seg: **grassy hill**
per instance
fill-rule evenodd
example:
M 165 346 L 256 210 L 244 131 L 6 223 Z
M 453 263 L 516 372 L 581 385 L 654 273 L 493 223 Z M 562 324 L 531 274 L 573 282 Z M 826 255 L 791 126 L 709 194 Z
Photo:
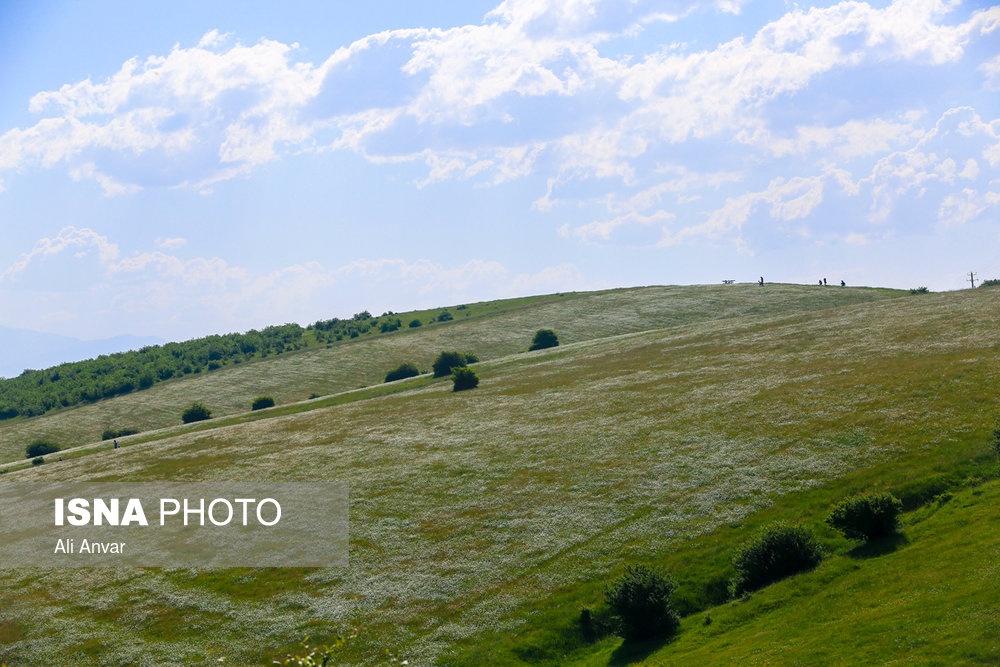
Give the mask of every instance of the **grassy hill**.
M 1000 664 L 1000 620 L 996 582 L 1000 572 L 1000 524 L 995 517 L 1000 499 L 1000 485 L 995 481 L 951 495 L 948 500 L 934 502 L 904 517 L 903 538 L 871 549 L 856 546 L 823 562 L 815 571 L 779 582 L 749 597 L 687 618 L 675 641 L 663 647 L 645 646 L 625 650 L 619 640 L 606 640 L 576 665 L 603 665 L 641 657 L 647 665 L 702 664 Z
M 599 664 L 624 660 L 613 639 L 581 644 L 573 630 L 581 608 L 599 602 L 601 587 L 630 561 L 663 564 L 675 572 L 689 612 L 713 606 L 733 546 L 756 526 L 777 516 L 815 521 L 842 495 L 873 486 L 893 489 L 912 506 L 945 488 L 971 486 L 997 468 L 986 443 L 999 411 L 1000 356 L 994 330 L 1000 304 L 992 290 L 889 298 L 900 292 L 791 286 L 724 286 L 639 289 L 557 297 L 428 330 L 392 334 L 222 370 L 108 401 L 5 426 L 4 444 L 32 433 L 91 434 L 114 411 L 144 419 L 144 428 L 169 425 L 190 400 L 203 400 L 221 413 L 243 411 L 256 393 L 274 393 L 280 402 L 379 382 L 386 369 L 407 358 L 425 367 L 440 348 L 478 352 L 480 388 L 454 395 L 448 382 L 416 378 L 385 391 L 354 391 L 303 405 L 302 412 L 191 429 L 167 427 L 145 442 L 7 474 L 2 483 L 31 479 L 84 480 L 338 479 L 351 484 L 351 562 L 348 570 L 4 570 L 0 576 L 0 660 L 10 663 L 193 664 L 262 664 L 293 648 L 304 634 L 321 641 L 354 626 L 361 630 L 339 657 L 370 665 L 389 649 L 412 664 L 563 663 L 574 659 Z M 689 617 L 677 643 L 644 654 L 673 665 L 672 650 L 713 641 L 744 659 L 738 633 L 773 628 L 769 591 L 711 614 L 719 621 L 697 631 L 698 613 Z M 991 654 L 962 625 L 948 638 L 919 625 L 944 658 Z M 566 345 L 523 354 L 532 332 L 553 327 Z M 919 561 L 925 539 L 912 528 L 910 545 L 889 556 Z M 850 632 L 851 616 L 827 619 L 829 633 Z M 830 548 L 843 551 L 848 545 L 827 533 Z M 975 605 L 1000 603 L 991 589 Z M 843 577 L 837 585 L 847 597 L 855 584 Z M 949 503 L 928 527 L 962 505 Z M 810 577 L 841 567 L 832 559 Z
M 447 348 L 473 352 L 483 359 L 493 359 L 527 349 L 533 333 L 542 327 L 556 328 L 565 343 L 700 321 L 760 314 L 804 311 L 901 295 L 898 291 L 855 288 L 825 290 L 773 285 L 761 290 L 754 285 L 727 286 L 635 288 L 592 293 L 553 295 L 471 304 L 461 309 L 449 308 L 456 320 L 334 343 L 329 346 L 315 347 L 158 383 L 146 390 L 46 414 L 37 418 L 0 421 L 0 462 L 23 458 L 25 445 L 40 437 L 70 447 L 97 441 L 106 428 L 131 428 L 144 431 L 180 424 L 180 413 L 195 400 L 206 403 L 215 417 L 247 411 L 255 395 L 270 394 L 281 404 L 381 383 L 387 370 L 407 360 L 427 370 L 437 353 Z M 442 309 L 397 314 L 403 322 L 417 317 L 427 322 Z

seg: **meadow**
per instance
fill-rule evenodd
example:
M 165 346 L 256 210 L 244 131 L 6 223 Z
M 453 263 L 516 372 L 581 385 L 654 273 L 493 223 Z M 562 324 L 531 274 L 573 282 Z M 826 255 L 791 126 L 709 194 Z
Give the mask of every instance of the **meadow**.
M 553 298 L 424 331 L 405 331 L 242 365 L 107 401 L 4 426 L 4 448 L 17 458 L 11 439 L 38 433 L 85 436 L 122 414 L 160 432 L 119 450 L 93 449 L 76 458 L 10 473 L 2 480 L 339 480 L 351 484 L 351 564 L 344 570 L 3 570 L 0 659 L 10 664 L 265 664 L 293 649 L 305 634 L 320 642 L 356 627 L 359 633 L 337 656 L 343 664 L 378 664 L 389 650 L 412 664 L 561 663 L 624 664 L 615 639 L 580 644 L 572 632 L 582 607 L 599 604 L 602 585 L 631 562 L 653 562 L 676 571 L 689 616 L 676 643 L 652 648 L 640 658 L 694 665 L 707 655 L 741 656 L 742 639 L 785 624 L 805 607 L 769 603 L 771 590 L 714 611 L 730 548 L 759 523 L 779 516 L 814 521 L 843 494 L 867 487 L 893 487 L 915 508 L 943 486 L 970 487 L 996 466 L 986 443 L 1000 409 L 994 390 L 1000 377 L 995 329 L 1000 303 L 994 289 L 918 296 L 884 290 L 752 285 L 624 290 Z M 253 395 L 272 392 L 281 403 L 376 384 L 393 364 L 412 359 L 424 368 L 440 349 L 476 351 L 481 384 L 473 391 L 452 393 L 449 381 L 421 377 L 394 383 L 391 391 L 368 389 L 305 402 L 300 411 L 252 419 L 243 416 Z M 195 428 L 170 426 L 190 400 L 204 400 L 234 418 Z M 860 586 L 849 568 L 850 557 L 836 557 L 812 574 L 847 590 Z M 941 647 L 941 659 L 964 655 L 982 640 L 961 628 Z M 555 328 L 564 344 L 548 350 L 523 353 L 535 328 Z M 928 542 L 913 524 L 912 543 L 889 558 L 920 554 Z M 962 505 L 957 502 L 919 524 L 929 530 Z M 821 641 L 788 656 L 815 656 Z M 708 608 L 717 623 L 695 628 Z M 843 552 L 847 545 L 826 534 L 830 546 Z
M 692 292 L 676 287 L 635 288 L 592 293 L 553 295 L 515 299 L 399 314 L 400 320 L 421 319 L 428 322 L 445 309 L 453 314 L 454 320 L 336 342 L 157 383 L 148 389 L 49 413 L 37 418 L 0 421 L 0 462 L 23 458 L 25 446 L 36 439 L 45 439 L 66 448 L 97 442 L 106 428 L 130 428 L 148 431 L 179 424 L 181 412 L 195 400 L 205 403 L 215 417 L 247 412 L 255 395 L 269 394 L 281 405 L 382 383 L 387 370 L 409 360 L 426 370 L 440 350 L 455 349 L 474 352 L 482 359 L 492 359 L 526 350 L 534 331 L 545 326 L 558 328 L 563 342 L 575 342 L 704 320 L 821 308 L 900 295 L 897 291 L 862 289 L 802 290 L 776 285 L 757 291 L 756 285 L 704 286 Z

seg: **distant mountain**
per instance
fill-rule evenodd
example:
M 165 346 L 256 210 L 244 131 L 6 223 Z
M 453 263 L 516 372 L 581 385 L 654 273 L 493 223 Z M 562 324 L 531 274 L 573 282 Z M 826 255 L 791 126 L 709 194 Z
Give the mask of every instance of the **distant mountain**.
M 144 346 L 162 344 L 167 342 L 159 337 L 123 335 L 105 339 L 83 340 L 71 337 L 28 330 L 0 326 L 0 377 L 16 377 L 26 369 L 43 369 L 65 362 L 78 361 L 116 352 L 138 349 Z

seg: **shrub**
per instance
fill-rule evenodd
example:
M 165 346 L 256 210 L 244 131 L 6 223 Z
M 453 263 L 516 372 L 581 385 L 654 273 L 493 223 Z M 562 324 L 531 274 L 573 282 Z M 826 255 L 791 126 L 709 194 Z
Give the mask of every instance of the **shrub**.
M 446 309 L 438 315 L 436 319 L 440 322 L 444 322 L 453 320 L 453 316 Z
M 531 344 L 528 349 L 531 351 L 554 347 L 560 345 L 557 336 L 553 330 L 547 329 L 541 329 L 536 332 Z
M 42 440 L 37 440 L 26 446 L 26 458 L 42 457 L 42 456 L 60 451 L 61 447 L 53 443 Z
M 987 279 L 982 282 L 979 287 L 993 287 L 1000 286 L 1000 279 Z
M 453 391 L 460 391 L 470 389 L 477 387 L 479 383 L 479 379 L 475 372 L 471 369 L 463 366 L 454 368 L 452 373 L 453 387 Z
M 393 317 L 385 320 L 380 323 L 380 333 L 386 333 L 398 330 L 402 326 L 399 318 Z
M 255 398 L 252 403 L 252 411 L 273 407 L 275 404 L 275 399 L 271 396 L 267 395 L 263 395 Z
M 32 465 L 35 466 L 41 465 L 45 463 L 45 459 L 41 456 L 39 456 L 33 459 L 32 460 Z
M 929 289 L 925 286 L 919 287 L 910 289 L 910 294 L 925 294 L 929 293 Z
M 200 403 L 195 402 L 182 413 L 182 419 L 184 423 L 188 423 L 210 419 L 211 412 L 207 407 Z
M 466 360 L 466 364 L 470 364 L 477 363 L 481 360 L 479 358 L 476 354 L 468 352 L 464 354 Z
M 412 363 L 406 362 L 391 370 L 385 375 L 385 383 L 416 376 L 420 374 L 419 369 Z
M 422 323 L 420 319 L 415 318 L 409 322 L 409 328 L 416 328 L 422 326 Z
M 673 634 L 679 626 L 679 618 L 671 599 L 675 589 L 675 585 L 671 578 L 657 571 L 642 565 L 634 566 L 626 566 L 625 573 L 613 583 L 605 587 L 605 599 L 618 623 L 618 633 L 625 639 L 642 639 L 659 636 L 668 636 Z
M 782 522 L 777 522 L 766 527 L 749 541 L 737 549 L 733 561 L 736 573 L 730 584 L 730 591 L 735 597 L 758 589 L 790 575 L 813 568 L 822 560 L 822 550 L 809 530 L 803 527 Z
M 890 493 L 884 492 L 876 492 L 850 497 L 843 500 L 834 508 L 826 522 L 841 532 L 848 538 L 862 540 L 866 542 L 894 533 L 899 527 L 899 515 L 902 510 L 902 502 Z
M 434 377 L 444 377 L 450 375 L 453 368 L 467 366 L 467 355 L 460 352 L 441 352 L 432 364 L 433 374 Z
M 138 430 L 130 428 L 119 428 L 121 429 L 106 428 L 102 433 L 102 440 L 108 440 L 135 434 L 140 432 Z

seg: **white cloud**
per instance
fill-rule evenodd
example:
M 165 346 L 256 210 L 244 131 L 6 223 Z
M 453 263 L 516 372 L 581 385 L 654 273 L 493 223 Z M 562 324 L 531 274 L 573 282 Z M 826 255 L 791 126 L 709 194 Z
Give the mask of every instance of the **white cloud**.
M 180 248 L 187 244 L 187 239 L 179 237 L 171 238 L 157 237 L 153 243 L 159 248 L 165 250 Z
M 538 293 L 593 288 L 576 266 L 566 263 L 544 266 L 533 272 L 513 272 L 498 261 L 475 259 L 450 266 L 424 259 L 360 259 L 338 267 L 327 267 L 313 260 L 261 272 L 215 257 L 180 258 L 161 249 L 122 253 L 118 245 L 92 229 L 67 227 L 54 237 L 41 239 L 0 277 L 4 295 L 25 309 L 39 308 L 33 315 L 37 320 L 54 311 L 66 314 L 62 319 L 97 327 L 77 335 L 101 336 L 132 329 L 139 320 L 147 332 L 176 337 L 202 335 L 207 331 L 232 331 L 289 321 L 308 322 L 368 307 L 409 308 L 419 304 L 429 306 Z M 16 279 L 44 260 L 47 272 L 65 275 L 66 267 L 79 260 L 82 254 L 97 260 L 91 273 L 95 281 L 82 292 L 49 291 L 33 281 Z M 353 291 L 345 288 L 362 282 L 367 286 L 367 296 L 376 302 L 364 305 L 348 302 Z M 157 245 L 168 245 L 180 239 L 160 239 Z
M 602 55 L 602 46 L 612 36 L 635 35 L 653 22 L 677 19 L 694 11 L 739 11 L 743 2 L 654 2 L 647 0 L 504 0 L 481 24 L 456 28 L 399 30 L 374 34 L 338 50 L 318 65 L 294 60 L 298 47 L 266 39 L 247 47 L 212 29 L 193 48 L 175 47 L 168 55 L 128 60 L 117 73 L 103 81 L 84 80 L 33 96 L 30 111 L 47 115 L 30 128 L 9 130 L 0 137 L 0 169 L 67 165 L 74 178 L 97 180 L 107 195 L 124 194 L 140 187 L 181 186 L 204 190 L 217 181 L 251 173 L 253 168 L 289 153 L 331 148 L 355 150 L 374 161 L 419 161 L 427 164 L 427 176 L 418 185 L 445 179 L 478 177 L 497 184 L 544 168 L 573 179 L 610 178 L 634 182 L 637 160 L 662 145 L 717 135 L 767 138 L 761 110 L 778 96 L 803 89 L 821 73 L 867 61 L 904 60 L 937 64 L 960 59 L 969 41 L 1000 26 L 1000 7 L 974 12 L 964 22 L 949 24 L 945 19 L 958 8 L 954 2 L 898 0 L 881 9 L 856 1 L 787 13 L 746 39 L 739 38 L 700 52 L 686 52 L 684 45 L 652 54 Z M 871 119 L 850 121 L 836 128 L 800 125 L 794 137 L 778 140 L 776 152 L 832 149 L 841 158 L 873 154 L 905 139 L 913 128 L 905 122 Z M 469 140 L 467 128 L 480 126 L 493 138 Z M 989 77 L 997 66 L 995 58 L 983 66 Z
M 39 239 L 31 250 L 23 255 L 0 275 L 0 280 L 15 279 L 34 263 L 62 253 L 67 250 L 75 250 L 78 257 L 95 251 L 101 264 L 110 264 L 119 258 L 119 247 L 103 236 L 87 228 L 79 229 L 73 226 L 66 226 L 55 237 Z
M 979 70 L 983 72 L 987 89 L 996 91 L 1000 89 L 1000 56 L 996 56 L 980 65 Z

